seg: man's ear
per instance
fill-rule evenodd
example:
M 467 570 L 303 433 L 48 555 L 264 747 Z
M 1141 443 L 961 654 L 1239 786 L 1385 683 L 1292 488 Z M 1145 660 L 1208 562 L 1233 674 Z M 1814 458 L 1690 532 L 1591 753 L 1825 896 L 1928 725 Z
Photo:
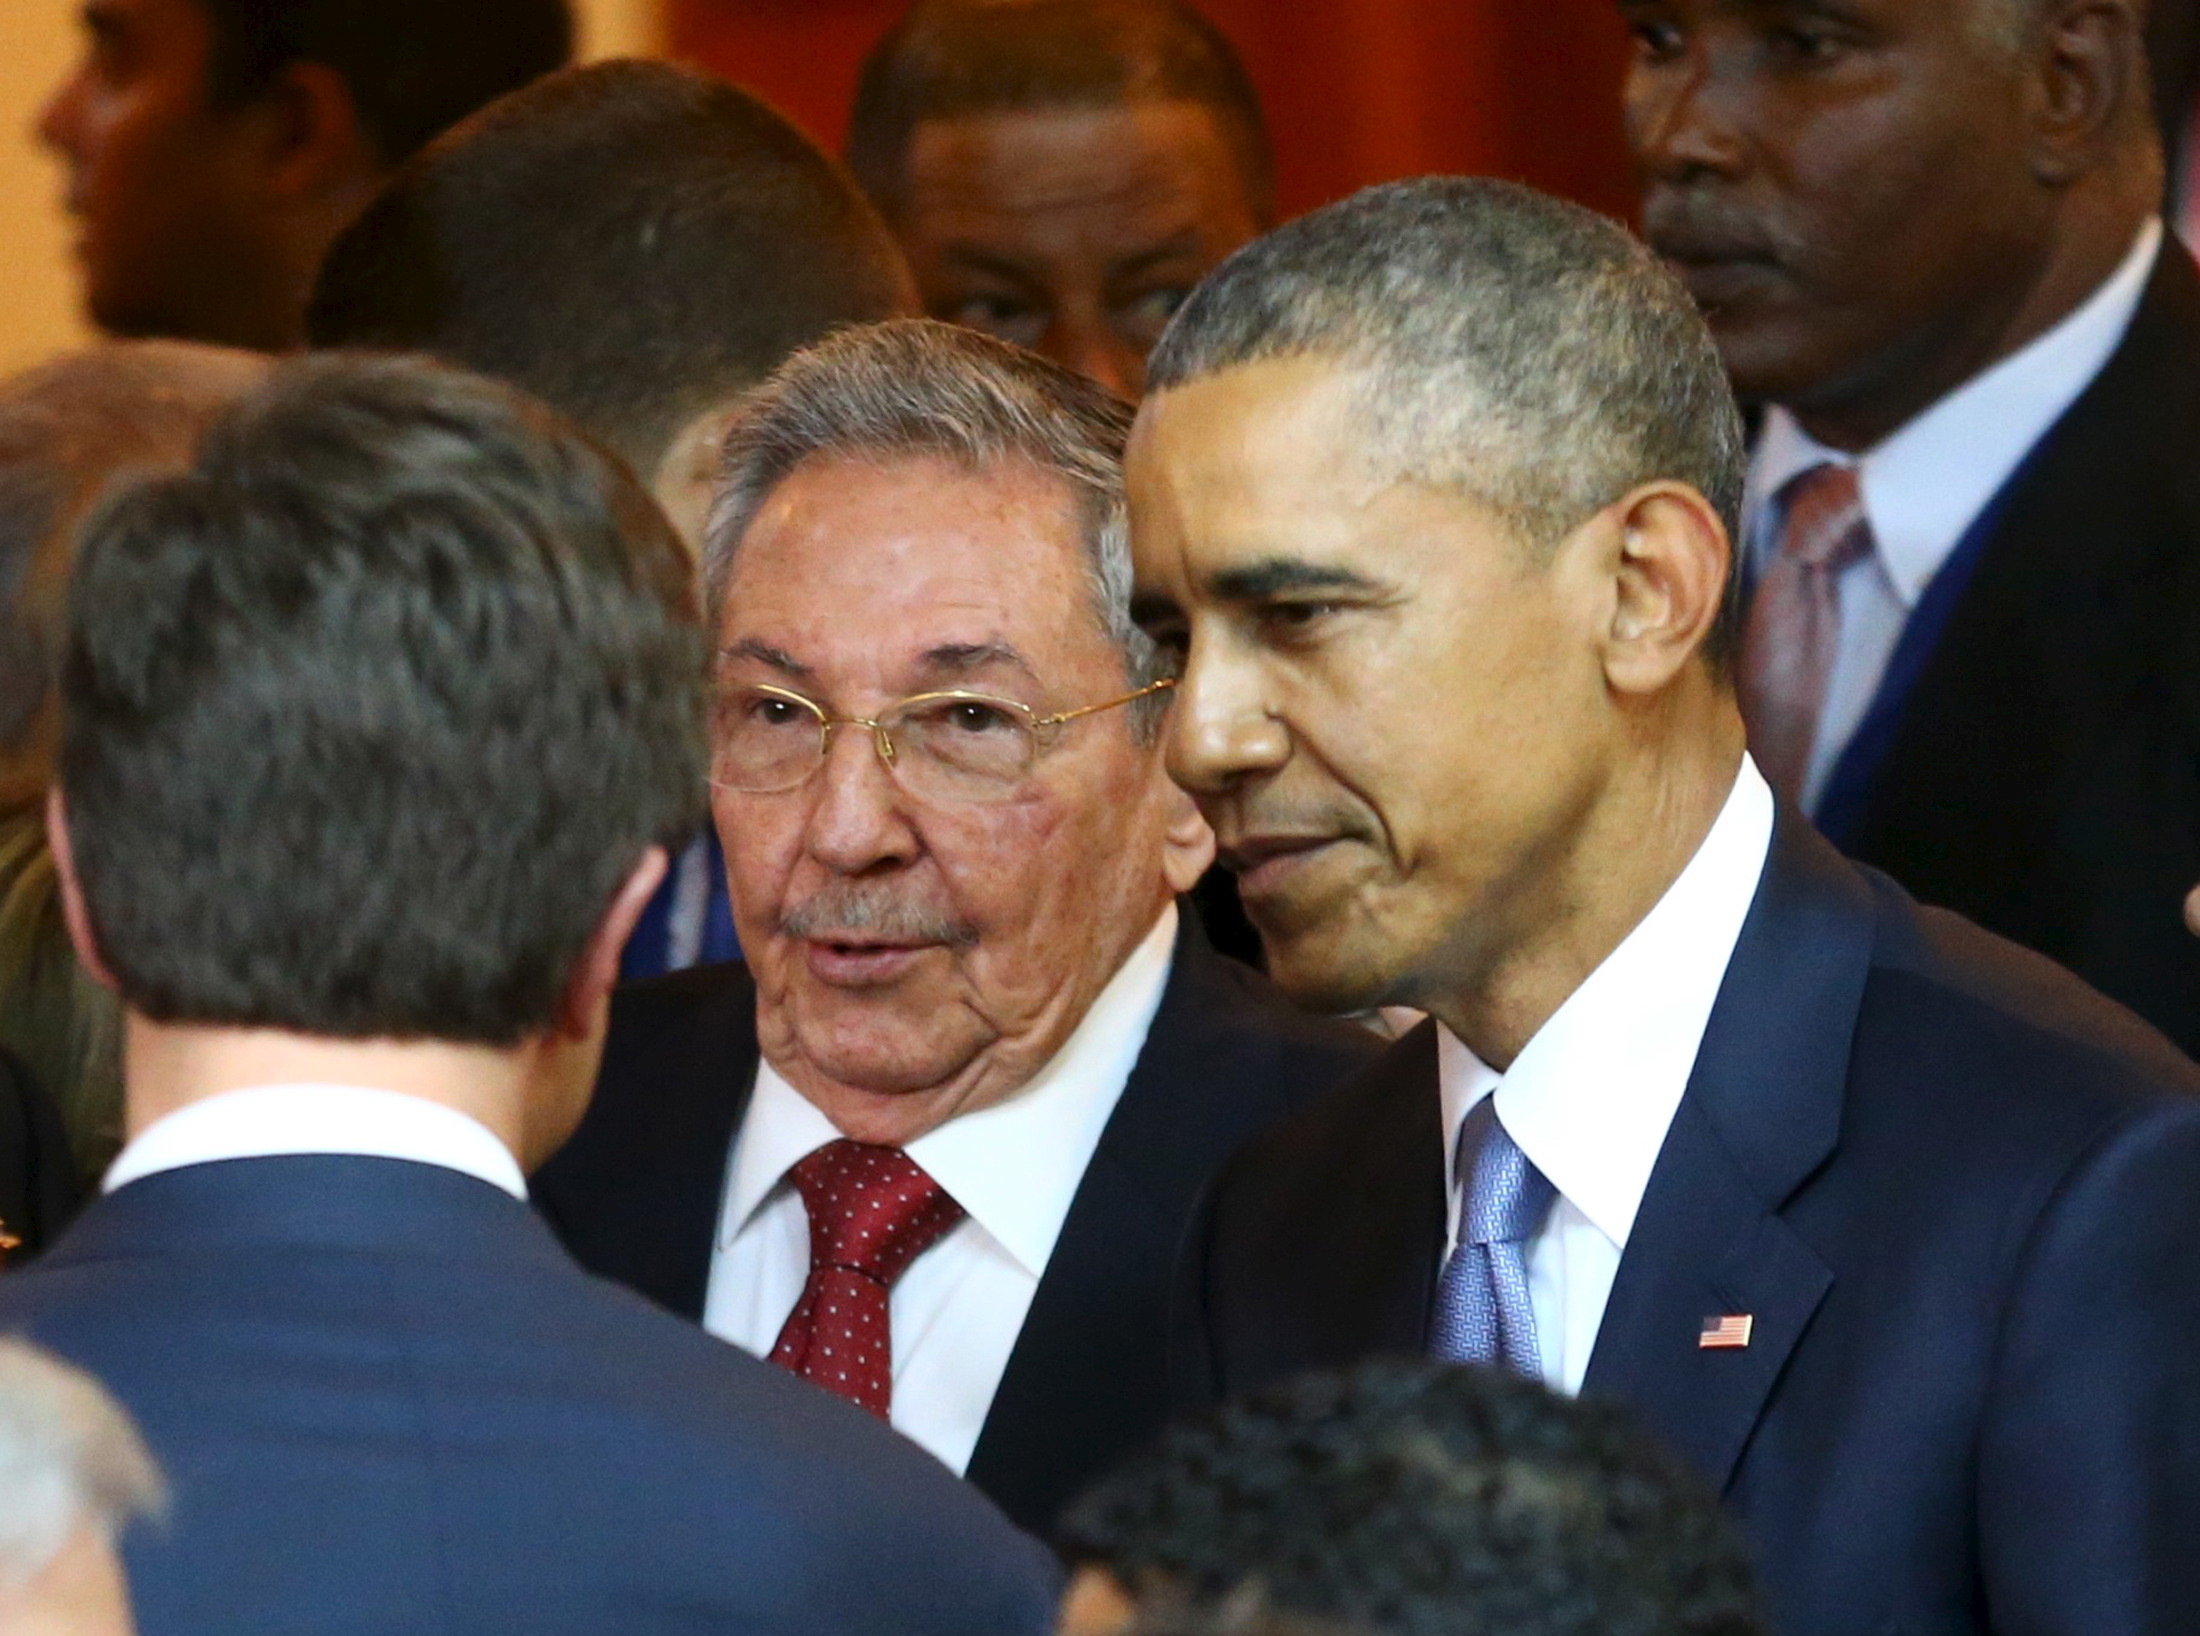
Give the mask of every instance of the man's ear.
M 47 796 L 46 825 L 49 847 L 55 866 L 64 916 L 74 952 L 85 971 L 104 987 L 119 992 L 119 986 L 98 949 L 76 867 L 69 833 L 65 798 L 59 785 L 53 786 Z
M 621 956 L 638 919 L 668 870 L 668 856 L 663 846 L 650 847 L 616 891 L 568 979 L 552 1025 L 553 1038 L 576 1043 L 593 1037 L 602 1023 L 612 990 L 618 981 Z
M 1181 895 L 1192 888 L 1213 863 L 1217 849 L 1216 837 L 1189 794 L 1170 781 L 1162 797 L 1167 804 L 1163 862 L 1164 874 L 1173 895 Z
M 2055 0 L 2033 26 L 2035 33 L 2028 50 L 2034 177 L 2050 187 L 2065 184 L 2098 167 L 2111 150 L 2126 139 L 2131 120 L 2151 117 L 2151 82 L 2146 70 L 2142 19 L 2130 0 Z
M 363 125 L 349 84 L 339 72 L 321 63 L 300 60 L 283 66 L 247 111 L 257 124 L 259 148 L 271 193 L 301 202 L 372 188 L 387 169 Z
M 1732 561 L 1731 544 L 1718 514 L 1701 493 L 1684 483 L 1660 481 L 1640 486 L 1583 526 L 1585 531 L 1604 530 L 1602 546 L 1611 585 L 1608 626 L 1602 633 L 1601 654 L 1608 685 L 1622 695 L 1650 696 L 1662 692 L 1698 653 L 1719 616 Z

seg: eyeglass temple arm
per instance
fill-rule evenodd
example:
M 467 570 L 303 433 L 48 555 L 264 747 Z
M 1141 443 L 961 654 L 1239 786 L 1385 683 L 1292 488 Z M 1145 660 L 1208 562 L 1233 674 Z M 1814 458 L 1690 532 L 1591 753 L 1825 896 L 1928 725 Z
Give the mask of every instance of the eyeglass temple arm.
M 1033 725 L 1039 727 L 1051 727 L 1090 715 L 1113 709 L 1158 692 L 1173 688 L 1178 684 L 1178 679 L 1173 677 L 1159 680 L 1117 698 L 1062 713 L 1035 719 Z

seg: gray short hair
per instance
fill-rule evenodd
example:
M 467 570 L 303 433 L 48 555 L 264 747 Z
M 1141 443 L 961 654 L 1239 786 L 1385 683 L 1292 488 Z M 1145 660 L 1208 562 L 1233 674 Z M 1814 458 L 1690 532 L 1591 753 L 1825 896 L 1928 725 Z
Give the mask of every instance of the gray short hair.
M 135 1516 L 157 1513 L 165 1501 L 157 1468 L 126 1414 L 90 1376 L 18 1340 L 0 1339 L 0 1586 L 18 1586 L 41 1574 L 76 1530 L 89 1525 L 112 1542 Z
M 745 403 L 725 439 L 722 478 L 705 535 L 702 564 L 711 619 L 719 627 L 737 547 L 774 488 L 804 462 L 816 457 L 875 463 L 932 457 L 978 472 L 1015 462 L 1060 480 L 1080 516 L 1095 614 L 1106 637 L 1121 651 L 1130 681 L 1140 686 L 1162 675 L 1157 649 L 1129 618 L 1132 575 L 1122 463 L 1133 411 L 1104 388 L 1033 353 L 984 335 L 931 320 L 898 320 L 842 331 L 797 354 Z M 1141 700 L 1135 718 L 1148 728 L 1160 713 Z
M 112 342 L 75 352 L 0 383 L 0 753 L 22 750 L 52 693 L 61 637 L 62 594 L 76 524 L 109 483 L 125 473 L 181 466 L 207 423 L 262 375 L 266 361 L 250 354 L 178 342 Z
M 1485 179 L 1433 177 L 1378 186 L 1288 224 L 1241 250 L 1197 288 L 1149 360 L 1148 391 L 1157 394 L 1241 365 L 1294 357 L 1330 358 L 1363 375 L 1369 456 L 1388 474 L 1466 491 L 1506 515 L 1525 540 L 1546 547 L 1642 482 L 1671 478 L 1700 490 L 1733 532 L 1737 525 L 1745 467 L 1743 426 L 1709 331 L 1681 284 L 1649 251 L 1609 219 L 1518 185 Z M 1721 665 L 1739 640 L 1739 610 L 1730 584 L 1727 608 L 1705 649 Z

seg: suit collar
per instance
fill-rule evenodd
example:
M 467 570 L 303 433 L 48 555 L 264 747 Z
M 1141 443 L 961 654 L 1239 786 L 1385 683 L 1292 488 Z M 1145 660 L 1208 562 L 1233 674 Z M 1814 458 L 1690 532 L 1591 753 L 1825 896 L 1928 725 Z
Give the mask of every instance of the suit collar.
M 1830 1286 L 1832 1273 L 1780 1217 L 1782 1206 L 1827 1161 L 1838 1139 L 1852 1037 L 1872 957 L 1877 905 L 1867 885 L 1790 807 L 1781 807 L 1763 882 L 1742 932 L 1681 1105 L 1657 1163 L 1609 1300 L 1583 1391 L 1630 1401 L 1648 1424 L 1721 1484 L 1729 1477 L 1787 1357 Z M 1746 1349 L 1704 1350 L 1697 1341 L 1705 1322 L 1747 1313 L 1754 1329 Z
M 1754 763 L 1742 755 L 1725 802 L 1692 856 L 1645 915 L 1546 1020 L 1501 1077 L 1446 1029 L 1438 1034 L 1446 1157 L 1454 1159 L 1460 1126 L 1481 1094 L 1494 1094 L 1502 1126 L 1544 1176 L 1619 1250 L 1627 1244 L 1651 1172 L 1700 1052 L 1708 1020 L 1764 874 L 1774 819 L 1774 797 Z M 1448 1189 L 1456 1212 L 1460 1177 L 1453 1174 Z
M 147 1176 L 186 1166 L 229 1159 L 315 1154 L 379 1157 L 439 1165 L 495 1185 L 519 1200 L 527 1199 L 526 1184 L 515 1156 L 483 1124 L 452 1106 L 381 1087 L 339 1084 L 273 1084 L 238 1088 L 197 1100 L 155 1121 L 128 1144 L 109 1169 L 102 1187 L 109 1193 Z
M 43 1264 L 56 1269 L 70 1260 L 247 1247 L 467 1257 L 488 1253 L 562 1261 L 564 1256 L 532 1210 L 496 1185 L 439 1164 L 360 1155 L 290 1155 L 219 1160 L 147 1175 L 90 1204 Z

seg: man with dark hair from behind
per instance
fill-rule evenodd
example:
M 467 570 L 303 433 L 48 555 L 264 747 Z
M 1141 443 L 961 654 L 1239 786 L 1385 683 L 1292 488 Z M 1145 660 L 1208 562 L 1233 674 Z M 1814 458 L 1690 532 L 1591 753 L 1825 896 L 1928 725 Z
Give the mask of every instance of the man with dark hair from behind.
M 110 334 L 203 340 L 271 351 L 297 346 L 307 292 L 328 244 L 370 199 L 388 172 L 434 135 L 485 103 L 570 60 L 574 30 L 566 0 L 86 0 L 84 55 L 39 117 L 39 136 L 66 161 L 90 316 Z
M 919 0 L 865 62 L 853 111 L 848 156 L 856 175 L 903 241 L 930 316 L 975 327 L 1035 349 L 1133 399 L 1142 391 L 1145 355 L 1194 283 L 1273 219 L 1273 164 L 1257 93 L 1227 38 L 1183 0 Z
M 687 561 L 658 512 L 624 469 L 518 393 L 416 361 L 294 362 L 214 427 L 191 470 L 129 490 L 88 523 L 72 583 L 54 848 L 78 951 L 125 999 L 129 1141 L 98 1200 L 35 1268 L 0 1279 L 0 1332 L 22 1333 L 98 1376 L 135 1416 L 176 1492 L 170 1526 L 127 1552 L 147 1636 L 384 1631 L 1016 1631 L 1042 1628 L 1054 1576 L 1039 1551 L 926 1457 L 853 1412 L 579 1272 L 528 1209 L 522 1172 L 562 1142 L 588 1100 L 619 946 L 702 788 L 704 652 Z
M 440 139 L 407 164 L 326 258 L 306 321 L 312 345 L 424 352 L 526 389 L 611 446 L 649 485 L 692 547 L 700 537 L 721 435 L 738 401 L 795 351 L 835 328 L 912 314 L 915 294 L 891 236 L 843 170 L 785 119 L 744 90 L 670 64 L 620 61 L 567 70 L 514 95 Z
M 913 313 L 915 297 L 894 241 L 843 170 L 783 118 L 741 89 L 665 63 L 618 62 L 567 70 L 512 96 L 420 153 L 329 254 L 307 320 L 313 344 L 421 351 L 527 388 L 611 446 L 644 478 L 692 548 L 698 541 L 715 476 L 718 443 L 737 402 L 797 349 L 835 328 Z M 722 856 L 707 833 L 684 848 L 642 918 L 625 958 L 629 977 L 737 955 Z
M 1063 1518 L 1058 1539 L 1079 1570 L 1065 1607 L 1066 1636 L 1224 1636 L 1313 1636 L 1762 1636 L 1746 1553 L 1705 1483 L 1610 1405 L 1575 1401 L 1497 1371 L 1388 1361 L 1302 1377 L 1173 1427 L 1155 1445 L 1092 1488 Z

